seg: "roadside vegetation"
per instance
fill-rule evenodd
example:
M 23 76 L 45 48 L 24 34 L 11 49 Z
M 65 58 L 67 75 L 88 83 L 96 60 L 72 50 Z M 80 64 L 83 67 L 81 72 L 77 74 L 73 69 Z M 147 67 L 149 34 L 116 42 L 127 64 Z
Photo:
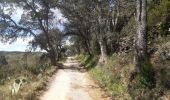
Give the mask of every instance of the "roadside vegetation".
M 166 100 L 170 95 L 169 86 L 170 82 L 168 81 L 170 76 L 169 71 L 169 60 L 167 59 L 162 58 L 162 56 L 159 52 L 155 53 L 151 59 L 152 64 L 155 75 L 155 80 L 154 80 L 156 85 L 154 88 L 150 89 L 146 86 L 145 87 L 145 82 L 146 84 L 148 80 L 140 79 L 141 77 L 136 78 L 142 83 L 135 83 L 135 85 L 130 87 L 129 82 L 129 78 L 132 66 L 134 66 L 132 62 L 133 58 L 132 54 L 125 54 L 117 55 L 119 54 L 114 54 L 108 58 L 108 62 L 104 65 L 100 64 L 99 59 L 99 55 L 91 56 L 84 55 L 82 54 L 76 57 L 79 59 L 81 64 L 87 69 L 95 81 L 105 90 L 106 90 L 109 95 L 114 99 L 119 99 L 132 100 L 136 99 L 151 100 L 155 99 Z
M 163 1 L 155 1 L 149 2 L 148 9 L 148 33 L 147 37 L 148 41 L 148 56 L 149 58 L 148 63 L 143 63 L 141 71 L 137 76 L 131 73 L 135 66 L 134 62 L 133 41 L 133 36 L 136 31 L 135 27 L 136 27 L 134 18 L 129 19 L 128 23 L 122 29 L 119 34 L 124 34 L 123 38 L 119 39 L 119 44 L 115 44 L 112 50 L 116 50 L 111 54 L 108 48 L 108 53 L 107 62 L 102 63 L 100 60 L 100 51 L 96 50 L 97 46 L 92 45 L 93 54 L 90 56 L 85 52 L 81 52 L 78 57 L 83 65 L 88 69 L 91 75 L 112 97 L 114 99 L 137 100 L 165 100 L 170 98 L 170 90 L 169 85 L 170 75 L 169 64 L 170 66 L 169 59 L 169 55 L 170 45 L 168 28 L 169 28 L 168 20 L 170 3 L 168 0 Z M 136 77 L 134 81 L 130 79 Z M 167 31 L 165 30 L 167 26 Z M 126 33 L 129 35 L 125 35 Z M 91 40 L 94 41 L 95 39 Z M 108 45 L 107 46 L 109 49 Z
M 28 44 L 32 51 L 36 50 L 38 48 L 46 52 L 44 56 L 47 60 L 39 59 L 39 55 L 35 57 L 33 53 L 30 57 L 26 57 L 27 60 L 22 60 L 17 56 L 9 56 L 7 55 L 1 56 L 3 66 L 0 71 L 1 84 L 20 82 L 21 76 L 25 83 L 29 83 L 30 81 L 31 88 L 34 88 L 34 83 L 47 77 L 48 70 L 56 69 L 54 66 L 60 67 L 58 63 L 66 60 L 60 61 L 63 56 L 77 55 L 77 59 L 79 59 L 81 64 L 89 71 L 95 80 L 111 95 L 113 99 L 142 100 L 170 100 L 170 60 L 170 0 L 0 0 L 0 40 L 3 42 L 13 42 L 18 38 L 22 38 L 33 37 L 33 40 Z M 21 18 L 17 21 L 12 17 L 14 9 L 19 9 L 23 11 Z M 59 12 L 62 16 L 61 20 L 57 18 Z M 5 95 L 9 94 L 2 91 Z
M 39 52 L 32 53 L 30 52 L 0 52 L 0 63 L 1 61 L 0 68 L 0 99 L 3 100 L 36 100 L 37 98 L 45 88 L 47 80 L 57 71 L 57 67 L 55 66 L 51 66 L 50 61 L 46 58 L 42 58 L 43 53 Z

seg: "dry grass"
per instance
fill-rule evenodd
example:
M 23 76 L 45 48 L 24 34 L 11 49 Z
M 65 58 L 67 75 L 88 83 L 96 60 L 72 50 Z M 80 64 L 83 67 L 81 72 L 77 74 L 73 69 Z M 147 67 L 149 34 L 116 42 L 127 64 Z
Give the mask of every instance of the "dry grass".
M 8 65 L 0 65 L 0 87 L 0 100 L 36 100 L 36 97 L 41 93 L 40 91 L 44 90 L 44 89 L 46 82 L 50 76 L 52 76 L 57 69 L 55 66 L 50 66 L 48 59 L 47 59 L 42 63 L 40 60 L 41 53 L 29 53 L 26 58 L 25 55 L 24 57 L 25 53 L 16 52 L 10 53 L 11 52 L 5 53 L 7 52 L 4 52 L 0 53 L 1 56 L 5 56 L 6 59 L 8 63 Z M 17 79 L 25 79 L 25 81 L 21 86 L 17 94 L 12 95 L 11 88 L 14 83 Z
M 91 63 L 98 62 L 98 59 L 94 59 L 95 57 L 84 56 L 82 55 L 78 57 L 81 61 L 87 68 L 91 68 L 89 71 L 94 78 L 107 92 L 111 94 L 112 98 L 118 100 L 165 100 L 169 100 L 170 98 L 170 66 L 169 68 L 170 64 L 169 59 L 164 59 L 161 54 L 162 50 L 159 46 L 159 50 L 155 53 L 153 54 L 151 58 L 151 63 L 155 74 L 155 78 L 156 84 L 155 82 L 155 87 L 151 89 L 145 88 L 140 88 L 142 84 L 135 84 L 138 86 L 135 86 L 129 87 L 129 79 L 131 71 L 132 69 L 133 71 L 133 63 L 132 65 L 133 59 L 133 55 L 131 54 L 114 54 L 110 57 L 108 58 L 108 62 L 104 66 L 98 67 L 97 64 L 94 65 Z M 167 48 L 170 43 L 166 43 L 167 46 Z

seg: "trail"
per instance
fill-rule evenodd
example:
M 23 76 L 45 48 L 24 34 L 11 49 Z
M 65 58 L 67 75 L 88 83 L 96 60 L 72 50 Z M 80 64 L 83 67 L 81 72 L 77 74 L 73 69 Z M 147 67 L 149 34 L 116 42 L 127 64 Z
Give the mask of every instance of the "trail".
M 91 78 L 88 73 L 89 72 L 84 72 L 80 71 L 81 69 L 79 64 L 73 57 L 69 57 L 65 64 L 63 65 L 67 66 L 63 69 L 61 69 L 52 77 L 51 82 L 49 85 L 48 90 L 44 92 L 43 96 L 40 97 L 40 100 L 110 100 L 110 99 L 100 87 L 96 84 L 95 83 Z

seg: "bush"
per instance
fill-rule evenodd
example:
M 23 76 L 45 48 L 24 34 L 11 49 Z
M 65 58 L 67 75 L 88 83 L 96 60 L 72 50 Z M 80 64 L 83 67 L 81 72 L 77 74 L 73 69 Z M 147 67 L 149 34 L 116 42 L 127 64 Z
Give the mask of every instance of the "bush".
M 141 66 L 140 72 L 137 76 L 136 78 L 137 80 L 137 84 L 139 88 L 147 88 L 151 89 L 154 88 L 156 83 L 155 82 L 155 76 L 154 78 L 155 75 L 151 64 L 147 62 L 145 63 Z
M 0 66 L 7 65 L 8 65 L 8 63 L 5 56 L 0 56 Z
M 122 70 L 124 67 L 128 67 L 123 65 L 129 65 L 128 63 L 129 57 L 126 56 L 120 57 L 117 55 L 113 55 L 108 59 L 108 63 L 105 65 L 100 67 L 96 67 L 99 65 L 97 65 L 99 58 L 99 56 L 83 56 L 81 55 L 81 62 L 82 63 L 87 67 L 85 68 L 89 68 L 91 74 L 96 81 L 110 94 L 115 98 L 117 95 L 117 97 L 121 96 L 126 99 L 129 96 L 124 97 L 122 96 L 128 94 L 127 93 L 127 88 L 122 81 L 123 77 L 122 79 L 121 73 L 126 72 Z
M 37 75 L 41 73 L 45 72 L 46 69 L 50 68 L 50 65 L 48 64 L 39 64 L 41 65 L 37 65 L 36 67 L 31 67 L 30 69 L 33 74 Z

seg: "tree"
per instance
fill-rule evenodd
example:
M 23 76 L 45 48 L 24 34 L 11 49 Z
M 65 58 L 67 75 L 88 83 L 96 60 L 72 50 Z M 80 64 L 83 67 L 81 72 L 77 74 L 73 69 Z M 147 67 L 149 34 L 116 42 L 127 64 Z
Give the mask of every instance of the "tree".
M 19 22 L 17 22 L 11 18 L 12 14 L 10 10 L 10 13 L 6 13 L 4 7 L 1 7 L 0 18 L 0 22 L 1 28 L 0 26 L 1 36 L 5 38 L 4 40 L 13 39 L 20 37 L 22 37 L 33 36 L 35 41 L 42 47 L 41 49 L 45 50 L 47 53 L 51 55 L 53 59 L 50 59 L 53 61 L 51 61 L 53 65 L 56 65 L 56 61 L 58 60 L 57 54 L 58 56 L 58 52 L 53 44 L 53 40 L 51 40 L 50 31 L 51 29 L 56 28 L 55 23 L 54 11 L 56 6 L 56 2 L 58 2 L 59 1 L 49 0 L 9 0 L 6 6 L 12 5 L 14 5 L 10 7 L 16 8 L 14 7 L 19 6 L 20 9 L 23 9 L 23 13 Z M 46 46 L 44 46 L 44 42 L 41 40 L 40 39 L 41 36 L 37 33 L 40 31 L 43 37 L 44 41 L 46 41 Z M 0 5 L 3 6 L 3 5 L 4 4 Z M 9 9 L 12 10 L 12 9 L 13 8 Z M 7 2 L 2 2 L 5 3 Z
M 109 2 L 105 2 L 101 0 L 102 1 L 98 0 L 97 0 L 95 9 L 96 11 L 97 18 L 96 19 L 97 24 L 96 25 L 96 30 L 98 34 L 98 40 L 100 47 L 101 54 L 100 61 L 101 62 L 105 62 L 107 58 L 107 51 L 105 37 L 107 35 L 105 35 L 107 32 L 108 21 L 107 17 L 107 13 L 109 9 L 107 9 L 107 8 L 109 5 L 110 4 L 106 4 Z M 102 7 L 106 6 L 106 8 L 105 8 Z
M 0 56 L 0 66 L 8 65 L 8 62 L 5 56 L 1 55 L 3 56 Z
M 79 48 L 83 48 L 85 52 L 86 52 L 90 55 L 94 54 L 94 49 L 97 48 L 101 55 L 100 60 L 101 62 L 105 62 L 107 59 L 108 54 L 112 54 L 110 52 L 115 53 L 114 49 L 118 48 L 116 44 L 123 35 L 120 35 L 120 33 L 123 28 L 128 22 L 134 14 L 134 5 L 134 0 L 129 1 L 125 0 L 78 0 L 80 1 L 74 0 L 69 1 L 67 0 L 62 0 L 59 4 L 58 6 L 62 12 L 64 16 L 68 19 L 68 24 L 67 22 L 65 26 L 66 28 L 66 35 L 77 35 L 77 38 L 75 38 L 75 41 L 79 40 L 79 44 L 76 45 L 82 46 Z
M 86 50 L 89 55 L 93 55 L 92 54 L 90 46 L 91 33 L 92 21 L 89 17 L 91 17 L 92 10 L 91 9 L 91 4 L 87 4 L 90 2 L 86 1 L 80 1 L 74 0 L 70 1 L 66 0 L 62 0 L 61 5 L 60 3 L 59 7 L 65 17 L 68 19 L 69 23 L 66 23 L 65 26 L 66 32 L 65 36 L 76 36 L 74 35 L 78 36 L 78 37 L 80 41 L 79 41 L 81 44 L 85 52 Z
M 140 70 L 142 66 L 142 65 L 146 63 L 148 59 L 147 56 L 147 9 L 146 11 L 147 7 L 147 0 L 137 0 L 136 3 L 136 12 L 137 10 L 136 15 L 137 15 L 136 18 L 137 29 L 135 37 L 135 57 L 134 55 L 135 70 L 136 72 L 140 72 Z
M 53 64 L 54 66 L 59 59 L 61 53 L 62 47 L 62 38 L 63 40 L 62 36 L 63 36 L 61 32 L 59 31 L 61 30 L 53 29 L 51 30 L 49 30 L 49 35 L 48 35 L 50 39 L 50 41 L 55 52 L 51 51 L 49 53 L 48 51 L 46 55 L 49 59 L 50 57 L 51 62 L 52 66 Z M 44 49 L 45 48 L 50 50 L 51 47 L 49 46 L 47 41 L 48 41 L 44 33 L 41 33 L 37 35 L 37 39 L 35 39 L 29 42 L 30 45 L 33 49 L 37 49 L 35 48 L 40 47 L 43 51 Z
M 109 12 L 109 9 L 107 9 L 109 6 L 109 1 L 103 1 L 105 0 L 100 1 L 86 0 L 88 1 L 79 0 L 81 1 L 74 0 L 70 1 L 66 0 L 63 0 L 60 6 L 60 8 L 65 17 L 68 19 L 69 23 L 67 23 L 67 28 L 66 28 L 68 32 L 66 33 L 70 33 L 76 35 L 81 39 L 78 40 L 81 40 L 83 46 L 81 47 L 85 47 L 85 51 L 87 51 L 90 56 L 92 53 L 90 40 L 94 38 L 96 38 L 97 41 L 100 46 L 101 55 L 101 59 L 104 60 L 107 56 L 107 51 L 106 44 L 105 35 L 107 32 L 108 26 L 108 17 L 107 13 Z M 93 35 L 94 34 L 96 35 Z

